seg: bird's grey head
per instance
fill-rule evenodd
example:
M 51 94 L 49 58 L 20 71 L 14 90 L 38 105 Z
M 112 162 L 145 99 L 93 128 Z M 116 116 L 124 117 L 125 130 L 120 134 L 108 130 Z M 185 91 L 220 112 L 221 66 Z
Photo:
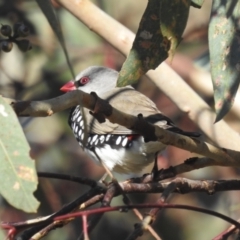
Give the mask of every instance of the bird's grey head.
M 92 92 L 96 92 L 100 97 L 102 93 L 104 93 L 114 88 L 115 88 L 118 76 L 118 72 L 112 69 L 104 67 L 97 66 L 93 66 L 84 70 L 77 75 L 75 79 L 75 84 L 76 88 L 88 93 Z

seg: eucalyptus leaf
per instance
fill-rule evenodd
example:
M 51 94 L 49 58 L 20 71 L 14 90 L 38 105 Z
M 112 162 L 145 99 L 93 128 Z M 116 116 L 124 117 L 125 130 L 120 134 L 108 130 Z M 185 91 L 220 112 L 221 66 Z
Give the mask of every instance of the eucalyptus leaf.
M 151 69 L 155 69 L 160 64 L 168 57 L 173 57 L 174 53 L 182 38 L 182 34 L 186 26 L 189 13 L 189 9 L 191 4 L 191 0 L 149 0 L 147 6 L 140 22 L 139 27 L 130 52 L 120 71 L 117 86 L 120 87 L 136 83 L 141 76 Z
M 239 86 L 240 76 L 240 43 L 239 39 L 240 35 L 240 24 L 239 20 L 240 16 L 240 1 L 213 0 L 212 10 L 209 28 L 209 45 L 211 69 L 212 80 L 213 82 L 214 92 L 215 110 L 217 115 L 216 122 L 222 119 L 228 112 L 232 106 L 237 91 Z
M 0 164 L 1 168 L 0 169 L 0 194 L 12 205 L 16 208 L 20 209 L 26 212 L 36 212 L 36 211 L 40 203 L 34 198 L 33 193 L 37 187 L 37 177 L 35 168 L 35 164 L 34 160 L 29 157 L 30 148 L 17 118 L 15 113 L 11 107 L 0 97 Z

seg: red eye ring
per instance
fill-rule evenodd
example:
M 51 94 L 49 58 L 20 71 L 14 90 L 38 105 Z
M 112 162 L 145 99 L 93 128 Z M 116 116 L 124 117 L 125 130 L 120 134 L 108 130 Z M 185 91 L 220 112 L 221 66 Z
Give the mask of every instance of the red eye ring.
M 81 85 L 84 85 L 89 82 L 89 77 L 85 76 L 83 77 L 82 77 L 79 81 Z

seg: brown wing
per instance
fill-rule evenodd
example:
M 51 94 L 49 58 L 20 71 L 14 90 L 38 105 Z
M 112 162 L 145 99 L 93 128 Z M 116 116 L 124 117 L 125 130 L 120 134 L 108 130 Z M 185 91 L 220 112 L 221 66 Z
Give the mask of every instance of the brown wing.
M 123 88 L 116 88 L 106 93 L 100 97 L 108 100 L 113 107 L 119 110 L 132 115 L 136 116 L 141 113 L 144 117 L 151 115 L 160 114 L 160 112 L 152 101 L 144 95 L 130 87 L 125 87 Z M 124 127 L 117 124 L 113 124 L 106 119 L 106 122 L 101 124 L 89 114 L 89 110 L 85 110 L 86 114 L 86 118 L 88 119 L 88 127 L 91 133 L 104 134 L 108 133 L 113 134 L 130 134 L 134 132 Z M 162 127 L 168 123 L 163 118 L 161 123 Z

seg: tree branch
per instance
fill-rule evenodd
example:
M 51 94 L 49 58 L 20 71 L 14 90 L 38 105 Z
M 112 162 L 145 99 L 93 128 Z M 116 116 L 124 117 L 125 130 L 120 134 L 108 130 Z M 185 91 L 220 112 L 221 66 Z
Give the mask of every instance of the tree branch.
M 168 131 L 156 126 L 150 124 L 141 118 L 130 115 L 113 108 L 108 102 L 97 97 L 96 94 L 88 94 L 79 90 L 75 90 L 64 94 L 58 97 L 49 100 L 41 101 L 20 101 L 12 102 L 11 104 L 18 116 L 48 116 L 54 113 L 79 104 L 83 107 L 90 109 L 95 113 L 102 113 L 110 122 L 119 124 L 135 131 L 139 133 L 149 140 L 155 141 L 159 141 L 167 145 L 172 145 L 207 157 L 214 160 L 213 165 L 226 166 L 240 166 L 240 153 L 235 151 L 216 147 L 208 143 L 202 141 Z

